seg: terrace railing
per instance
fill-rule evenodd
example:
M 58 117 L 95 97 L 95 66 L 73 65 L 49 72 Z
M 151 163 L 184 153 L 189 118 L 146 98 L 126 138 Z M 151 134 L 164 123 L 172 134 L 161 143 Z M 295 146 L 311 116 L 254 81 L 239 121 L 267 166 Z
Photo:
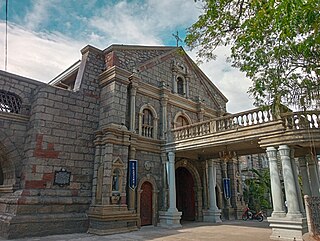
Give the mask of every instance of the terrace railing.
M 259 124 L 265 123 L 273 121 L 273 117 L 270 110 L 263 111 L 259 109 L 254 109 L 249 111 L 228 115 L 210 120 L 197 123 L 186 126 L 180 127 L 172 130 L 172 134 L 175 141 L 181 140 L 198 137 L 218 132 L 226 131 Z
M 259 125 L 264 123 L 268 123 L 276 120 L 272 114 L 270 110 L 253 109 L 248 111 L 238 113 L 224 116 L 201 122 L 173 129 L 171 133 L 174 141 L 184 140 L 186 139 L 199 137 L 215 133 L 243 128 L 255 125 Z M 320 128 L 320 111 L 308 111 L 302 112 L 289 112 L 281 115 L 281 119 L 285 128 L 288 129 L 292 129 L 296 130 L 309 128 L 313 129 L 316 128 Z

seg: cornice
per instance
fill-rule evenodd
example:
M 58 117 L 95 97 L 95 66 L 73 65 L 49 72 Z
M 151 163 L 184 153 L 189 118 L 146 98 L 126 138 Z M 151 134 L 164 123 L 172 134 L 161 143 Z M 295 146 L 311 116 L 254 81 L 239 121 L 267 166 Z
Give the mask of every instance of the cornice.
M 101 73 L 99 77 L 100 85 L 103 86 L 104 86 L 111 83 L 115 81 L 128 85 L 130 83 L 129 78 L 132 74 L 132 73 L 117 66 L 112 66 L 112 67 L 106 70 L 102 73 Z

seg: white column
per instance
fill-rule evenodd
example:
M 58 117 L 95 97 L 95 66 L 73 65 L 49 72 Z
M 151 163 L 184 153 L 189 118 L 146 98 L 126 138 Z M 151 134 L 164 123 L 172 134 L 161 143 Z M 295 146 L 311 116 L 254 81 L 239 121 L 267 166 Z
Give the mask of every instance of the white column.
M 300 157 L 299 160 L 300 170 L 302 178 L 302 182 L 303 194 L 306 195 L 311 196 L 311 190 L 310 186 L 309 177 L 307 169 L 307 165 L 306 158 L 304 157 Z
M 175 175 L 175 153 L 173 152 L 168 152 L 168 160 L 169 158 L 168 167 L 169 197 L 169 207 L 167 211 L 159 211 L 159 217 L 160 223 L 159 223 L 161 227 L 172 228 L 176 228 L 181 227 L 180 221 L 182 213 L 177 211 L 176 204 L 176 196 Z
M 312 196 L 316 196 L 318 197 L 320 196 L 320 192 L 319 187 L 320 187 L 319 182 L 318 172 L 316 163 L 315 162 L 315 158 L 309 155 L 307 156 L 309 172 L 311 183 L 311 188 Z
M 215 190 L 216 184 L 216 168 L 212 159 L 208 161 L 208 178 L 209 198 L 209 206 L 210 204 L 209 210 L 204 211 L 203 213 L 205 222 L 221 222 L 220 215 L 221 215 L 221 211 L 218 208 L 216 202 L 216 194 Z
M 291 164 L 290 155 L 290 148 L 286 145 L 280 145 L 279 149 L 280 157 L 281 158 L 284 183 L 286 198 L 288 209 L 287 217 L 291 218 L 298 217 L 302 217 L 302 215 L 300 211 L 300 209 L 296 187 L 293 173 L 293 169 Z
M 273 210 L 272 217 L 285 217 L 285 213 L 283 207 L 283 200 L 281 186 L 278 167 L 277 160 L 277 150 L 273 147 L 268 147 L 266 151 L 268 157 L 269 163 L 270 175 L 271 189 L 273 206 Z
M 215 191 L 216 183 L 216 168 L 214 165 L 213 160 L 209 160 L 208 163 L 208 170 L 209 184 L 209 199 L 210 207 L 209 209 L 214 211 L 219 209 L 218 208 L 216 202 L 216 195 Z
M 291 159 L 292 173 L 294 178 L 295 184 L 299 206 L 300 211 L 304 216 L 305 214 L 305 213 L 301 191 L 298 176 L 297 165 L 294 156 L 294 148 L 291 148 L 290 152 L 291 156 L 290 155 Z
M 168 153 L 169 165 L 169 203 L 169 207 L 168 212 L 178 212 L 177 208 L 176 207 L 176 194 L 175 175 L 175 154 L 174 152 L 170 152 Z

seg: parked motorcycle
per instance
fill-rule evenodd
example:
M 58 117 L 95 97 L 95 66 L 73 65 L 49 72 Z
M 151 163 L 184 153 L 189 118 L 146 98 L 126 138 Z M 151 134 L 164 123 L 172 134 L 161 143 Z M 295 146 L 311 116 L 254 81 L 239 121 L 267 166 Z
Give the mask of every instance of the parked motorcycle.
M 251 210 L 247 207 L 246 207 L 243 214 L 242 215 L 242 220 L 246 221 L 246 220 L 250 219 L 248 220 L 259 220 L 257 221 L 262 222 L 264 218 L 263 213 L 263 211 L 256 212 L 252 210 Z

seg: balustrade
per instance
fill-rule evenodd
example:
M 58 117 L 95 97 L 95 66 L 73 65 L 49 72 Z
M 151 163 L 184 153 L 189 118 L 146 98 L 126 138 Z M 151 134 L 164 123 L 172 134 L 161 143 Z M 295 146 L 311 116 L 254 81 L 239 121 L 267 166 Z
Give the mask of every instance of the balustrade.
M 248 111 L 225 116 L 193 124 L 187 126 L 183 126 L 172 130 L 172 133 L 175 141 L 198 137 L 224 131 L 233 130 L 245 127 L 266 123 L 274 121 L 273 117 L 270 110 L 253 109 Z M 282 114 L 282 120 L 284 125 L 287 129 L 291 129 L 320 128 L 320 111 L 308 111 L 304 112 L 294 112 Z
M 263 111 L 259 109 L 254 109 L 249 111 L 232 114 L 210 120 L 181 127 L 171 130 L 175 140 L 182 140 L 190 138 L 194 138 L 218 132 L 237 129 L 238 128 L 269 122 L 273 120 L 272 116 L 270 111 Z
M 320 128 L 320 111 L 303 111 L 305 112 L 299 111 L 301 112 L 295 112 L 283 114 L 282 117 L 284 122 L 284 126 L 288 129 L 311 129 Z

